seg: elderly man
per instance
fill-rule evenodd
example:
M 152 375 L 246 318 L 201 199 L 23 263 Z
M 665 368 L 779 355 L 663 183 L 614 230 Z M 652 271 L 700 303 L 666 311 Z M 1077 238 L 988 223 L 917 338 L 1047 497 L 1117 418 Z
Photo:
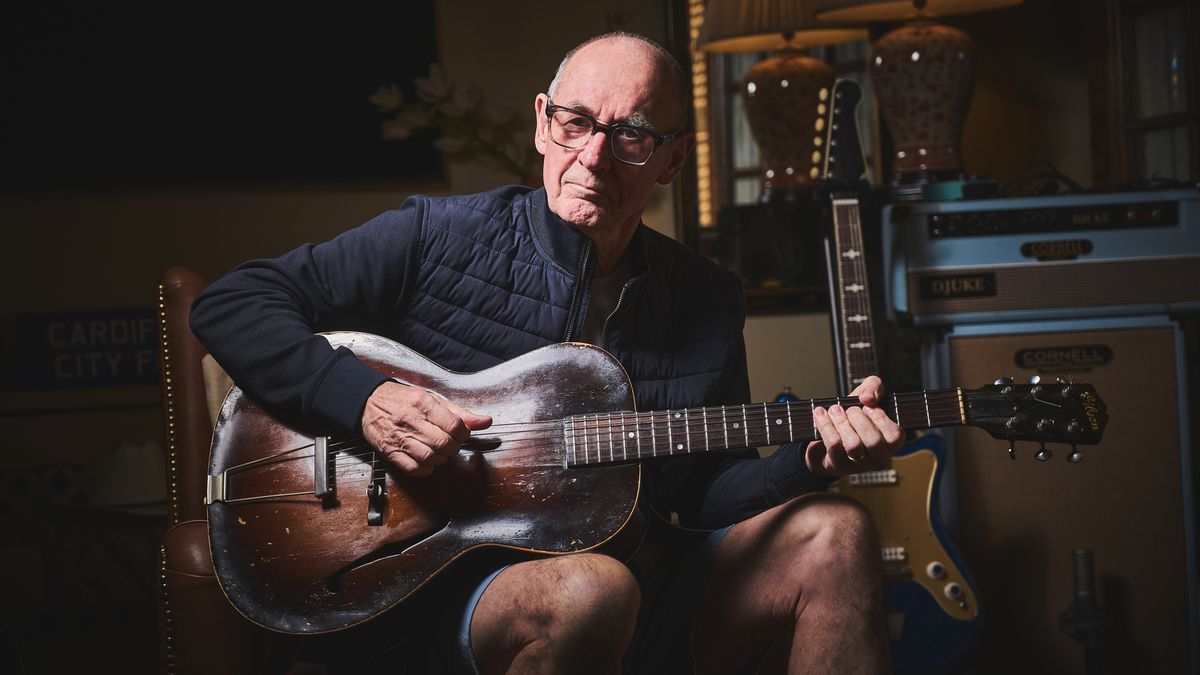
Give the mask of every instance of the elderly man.
M 657 44 L 634 34 L 609 34 L 586 42 L 567 54 L 547 92 L 535 98 L 535 145 L 544 158 L 544 189 L 506 188 L 478 195 L 444 198 L 418 197 L 324 244 L 305 246 L 277 259 L 249 262 L 215 283 L 195 304 L 191 322 L 197 335 L 247 392 L 267 406 L 302 412 L 361 435 L 386 455 L 395 471 L 425 477 L 458 454 L 461 443 L 492 420 L 418 388 L 402 385 L 369 368 L 344 348 L 333 350 L 314 330 L 365 329 L 400 341 L 453 371 L 475 372 L 554 341 L 588 341 L 606 348 L 626 366 L 642 410 L 747 403 L 743 298 L 736 278 L 682 245 L 645 227 L 640 219 L 655 187 L 675 180 L 694 142 L 686 128 L 686 84 L 678 63 Z M 702 534 L 695 538 L 651 536 L 629 562 L 592 552 L 543 558 L 494 569 L 444 604 L 456 650 L 454 662 L 438 668 L 487 673 L 731 672 L 764 661 L 793 672 L 878 673 L 888 670 L 878 546 L 868 514 L 855 504 L 822 491 L 835 476 L 882 466 L 903 440 L 900 429 L 876 406 L 883 386 L 874 376 L 856 390 L 863 406 L 814 411 L 820 442 L 785 445 L 765 460 L 752 451 L 649 461 L 646 509 Z

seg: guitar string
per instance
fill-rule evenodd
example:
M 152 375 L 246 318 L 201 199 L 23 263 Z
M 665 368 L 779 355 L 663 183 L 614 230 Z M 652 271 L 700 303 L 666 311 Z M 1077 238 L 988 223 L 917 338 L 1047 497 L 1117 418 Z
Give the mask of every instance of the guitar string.
M 665 439 L 681 428 L 686 435 L 695 432 L 709 434 L 709 426 L 701 419 L 689 419 L 682 424 L 671 422 L 672 411 L 654 411 L 647 413 L 621 413 L 616 419 L 619 424 L 623 418 L 634 417 L 635 429 L 643 424 L 651 424 L 655 422 L 665 422 L 664 427 L 669 427 L 670 431 L 651 433 L 651 442 Z M 476 437 L 476 446 L 499 442 L 515 443 L 519 440 L 543 440 L 542 436 L 537 435 L 537 431 L 553 431 L 555 440 L 562 427 L 562 419 L 529 423 L 519 422 L 496 424 L 493 428 L 501 426 L 519 428 L 511 433 Z M 593 431 L 608 433 L 617 425 L 612 424 L 613 417 L 606 416 L 602 425 L 599 416 L 580 415 L 573 418 L 583 422 L 581 433 L 585 435 Z M 786 414 L 790 412 L 799 417 L 799 428 L 812 427 L 811 411 L 790 411 L 786 404 L 766 404 L 767 413 L 773 412 Z M 746 433 L 766 433 L 770 423 L 764 418 L 759 420 L 757 414 L 747 414 L 741 421 L 750 429 Z M 955 402 L 925 406 L 930 416 L 937 415 L 940 419 L 943 414 L 959 412 Z M 276 457 L 313 446 L 309 444 L 275 454 Z M 347 441 L 330 443 L 331 449 L 341 449 Z M 267 461 L 270 456 L 255 461 Z M 812 400 L 809 405 L 815 405 L 817 401 Z M 528 434 L 524 439 L 518 434 Z
M 378 463 L 378 452 L 366 445 L 352 445 L 348 442 L 341 442 L 346 450 L 359 449 L 367 450 L 363 455 L 351 456 L 360 458 L 370 456 L 370 462 L 337 462 L 341 457 L 348 457 L 342 451 L 334 455 L 335 463 L 334 484 L 347 486 L 374 482 Z M 561 449 L 561 444 L 552 444 L 548 446 L 524 446 L 508 449 L 506 453 L 510 458 L 533 455 L 541 455 L 540 451 L 547 449 Z M 226 500 L 232 502 L 251 500 L 260 500 L 296 496 L 303 496 L 307 493 L 295 493 Z M 312 455 L 304 455 L 292 459 L 297 460 L 311 459 Z M 597 453 L 597 463 L 604 461 L 601 453 Z M 560 462 L 556 461 L 549 465 L 558 466 Z M 614 455 L 610 449 L 610 459 Z
M 514 444 L 518 440 L 542 441 L 548 438 L 536 434 L 540 430 L 554 430 L 553 442 L 548 445 L 525 445 L 518 448 L 505 448 L 509 454 L 520 450 L 522 455 L 528 455 L 543 450 L 560 448 L 557 435 L 562 426 L 562 419 L 531 423 L 521 422 L 495 424 L 493 428 L 504 426 L 517 429 L 503 438 L 504 434 L 494 434 L 479 439 L 475 446 L 506 442 Z M 684 435 L 694 431 L 709 435 L 709 426 L 701 418 L 693 422 L 688 418 L 682 425 L 671 421 L 672 411 L 653 411 L 648 413 L 621 412 L 616 418 L 619 423 L 631 415 L 636 423 L 635 429 L 643 423 L 649 423 L 652 428 L 655 421 L 665 421 L 666 433 L 654 433 L 650 434 L 652 445 L 669 437 L 682 426 Z M 937 414 L 940 420 L 943 413 L 954 413 L 953 421 L 957 421 L 957 398 L 944 404 L 926 405 L 924 399 L 926 394 L 922 392 L 897 394 L 891 397 L 891 401 L 896 407 L 920 399 L 927 415 Z M 583 422 L 582 438 L 593 432 L 610 434 L 614 428 L 611 415 L 606 415 L 604 419 L 608 426 L 601 424 L 598 414 L 590 419 L 594 424 L 588 425 L 588 414 L 573 418 Z M 760 443 L 757 437 L 760 433 L 767 437 L 769 426 L 767 419 L 757 420 L 757 414 L 743 416 L 743 421 L 747 428 L 743 433 L 756 434 L 752 444 L 769 443 L 769 436 Z M 763 404 L 767 416 L 770 412 L 783 413 L 794 412 L 800 419 L 800 427 L 813 427 L 810 414 L 803 411 L 790 411 L 788 404 Z M 364 445 L 350 446 L 342 441 L 330 445 L 347 450 L 366 449 L 369 455 L 375 451 Z M 822 406 L 838 401 L 856 403 L 856 399 L 840 397 L 819 400 Z M 599 439 L 597 457 L 598 461 L 602 459 L 603 439 Z M 277 457 L 311 446 L 310 444 L 279 453 Z M 610 460 L 614 455 L 611 440 L 609 444 Z M 667 455 L 674 454 L 674 449 L 664 444 L 668 449 Z M 254 461 L 254 463 L 270 460 L 268 456 Z M 808 401 L 810 406 L 817 405 L 818 399 Z M 231 473 L 248 465 L 230 468 Z M 306 455 L 294 459 L 309 459 L 312 455 Z M 585 462 L 590 459 L 590 450 L 585 455 Z M 517 438 L 516 434 L 527 434 L 525 438 Z M 793 402 L 798 408 L 804 402 Z M 954 393 L 958 390 L 945 390 Z M 934 400 L 942 400 L 940 396 Z
M 488 452 L 485 448 L 497 440 L 501 443 L 516 443 L 521 440 L 529 443 L 515 447 L 497 448 L 491 451 L 504 451 L 509 457 L 532 456 L 542 451 L 562 449 L 562 444 L 558 442 L 558 433 L 551 435 L 529 434 L 522 438 L 508 438 L 498 439 L 494 436 L 475 443 L 468 442 L 462 446 L 466 451 Z M 330 448 L 338 452 L 333 456 L 336 464 L 340 459 L 342 465 L 348 464 L 358 467 L 358 460 L 368 457 L 375 459 L 375 450 L 360 439 L 331 443 Z M 580 437 L 594 433 L 607 435 L 619 426 L 607 419 L 594 419 L 598 424 L 584 426 L 576 435 Z M 752 440 L 753 446 L 766 444 L 765 436 L 767 428 L 764 420 L 748 420 L 749 433 L 755 436 Z M 672 424 L 673 430 L 677 435 L 681 430 L 685 435 L 693 432 L 711 436 L 711 430 L 701 422 L 692 424 Z M 603 437 L 597 447 L 599 451 L 608 447 L 611 457 L 615 442 Z M 667 439 L 671 434 L 658 432 L 651 435 L 655 442 Z M 308 454 L 292 458 L 297 461 L 311 459 L 312 455 Z M 812 423 L 806 415 L 801 415 L 801 423 Z M 359 450 L 366 451 L 360 455 L 352 453 Z M 598 462 L 603 456 L 602 450 L 598 455 Z M 665 454 L 674 454 L 672 448 Z M 312 444 L 298 448 L 303 450 Z M 759 435 L 764 437 L 760 443 Z
M 640 413 L 629 411 L 574 416 L 570 418 L 582 422 L 582 431 L 574 434 L 576 438 L 585 438 L 592 433 L 597 433 L 597 463 L 604 462 L 602 433 L 608 436 L 609 462 L 615 458 L 615 445 L 612 434 L 616 426 L 632 419 L 635 427 L 660 421 L 665 422 L 666 432 L 651 433 L 651 443 L 668 439 L 681 428 L 685 435 L 694 431 L 708 435 L 710 431 L 705 419 L 686 416 L 681 424 L 677 416 L 682 409 Z M 563 450 L 558 434 L 563 430 L 563 420 L 547 420 L 535 422 L 494 423 L 489 429 L 507 428 L 511 431 L 476 437 L 476 443 L 467 442 L 463 447 L 485 452 L 484 447 L 497 443 L 530 442 L 513 448 L 503 448 L 509 458 L 535 457 L 545 450 Z M 859 405 L 858 397 L 837 397 L 787 403 L 754 404 L 749 412 L 743 412 L 744 433 L 756 435 L 750 445 L 769 444 L 769 418 L 771 412 L 797 415 L 801 429 L 812 428 L 811 407 L 818 405 L 825 407 L 834 403 L 852 406 Z M 893 410 L 915 403 L 930 418 L 936 414 L 939 419 L 939 426 L 958 422 L 961 413 L 958 389 L 929 392 L 900 393 L 884 397 L 882 403 Z M 340 441 L 329 444 L 335 449 L 335 478 L 363 474 L 368 466 L 361 459 L 369 456 L 372 480 L 378 464 L 378 452 L 360 441 Z M 266 457 L 230 469 L 230 473 L 273 459 Z M 309 444 L 276 454 L 276 458 L 313 446 Z M 362 455 L 351 455 L 345 451 L 366 450 Z M 291 460 L 311 459 L 313 455 L 302 455 Z M 949 422 L 942 422 L 941 414 L 950 414 Z M 584 463 L 590 463 L 590 449 L 585 454 Z M 663 443 L 668 449 L 667 455 L 675 454 L 674 449 Z M 541 435 L 540 431 L 551 431 L 553 435 Z M 802 407 L 807 402 L 810 408 L 805 412 Z M 928 396 L 935 393 L 932 405 Z M 796 411 L 791 410 L 792 406 L 802 408 Z M 548 440 L 549 444 L 537 445 Z M 758 410 L 763 411 L 761 420 Z M 760 443 L 759 433 L 764 437 Z

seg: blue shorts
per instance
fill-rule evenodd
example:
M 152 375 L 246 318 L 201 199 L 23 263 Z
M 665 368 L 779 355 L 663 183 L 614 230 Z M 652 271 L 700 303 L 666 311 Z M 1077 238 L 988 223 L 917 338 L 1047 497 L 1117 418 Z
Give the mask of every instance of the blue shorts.
M 717 546 L 728 531 L 728 527 L 694 539 L 692 545 L 674 545 L 665 549 L 649 572 L 645 573 L 632 563 L 631 568 L 638 578 L 642 595 L 642 603 L 633 640 L 626 655 L 623 672 L 628 674 L 678 672 L 681 664 L 691 664 L 693 659 L 692 638 L 699 605 Z M 479 671 L 470 645 L 470 623 L 480 598 L 488 586 L 504 568 L 488 573 L 464 598 L 462 609 L 455 614 L 453 630 L 443 621 L 437 631 L 442 634 L 429 642 L 438 644 L 443 663 L 439 671 L 459 675 L 478 675 Z M 453 640 L 453 645 L 446 645 L 441 636 Z M 454 663 L 444 663 L 448 656 Z

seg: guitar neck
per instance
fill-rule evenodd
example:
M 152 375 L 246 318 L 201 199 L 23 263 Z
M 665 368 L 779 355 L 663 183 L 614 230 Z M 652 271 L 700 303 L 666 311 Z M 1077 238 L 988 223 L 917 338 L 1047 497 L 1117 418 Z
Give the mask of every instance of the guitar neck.
M 813 420 L 813 409 L 838 404 L 849 407 L 861 405 L 857 397 L 836 398 L 696 408 L 638 413 L 604 413 L 571 417 L 563 420 L 566 461 L 568 466 L 596 465 L 653 458 L 814 440 L 818 437 Z M 914 429 L 964 425 L 968 423 L 963 389 L 956 388 L 897 394 L 886 397 L 881 405 L 903 428 Z
M 869 288 L 859 204 L 857 197 L 835 197 L 832 202 L 836 278 L 833 282 L 835 299 L 833 309 L 837 330 L 839 374 L 845 392 L 857 387 L 867 376 L 878 373 L 878 360 L 876 354 Z

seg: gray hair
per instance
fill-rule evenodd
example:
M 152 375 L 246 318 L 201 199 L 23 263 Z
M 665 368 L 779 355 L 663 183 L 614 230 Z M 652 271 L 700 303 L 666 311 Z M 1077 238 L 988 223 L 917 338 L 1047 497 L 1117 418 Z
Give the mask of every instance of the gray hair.
M 548 96 L 553 99 L 564 75 L 570 60 L 582 49 L 594 43 L 607 40 L 620 39 L 635 40 L 651 48 L 666 68 L 676 91 L 678 123 L 674 129 L 682 129 L 687 123 L 689 107 L 686 93 L 689 89 L 686 75 L 678 61 L 667 49 L 648 37 L 635 33 L 623 31 L 614 31 L 592 37 L 570 50 L 563 58 L 547 90 Z

